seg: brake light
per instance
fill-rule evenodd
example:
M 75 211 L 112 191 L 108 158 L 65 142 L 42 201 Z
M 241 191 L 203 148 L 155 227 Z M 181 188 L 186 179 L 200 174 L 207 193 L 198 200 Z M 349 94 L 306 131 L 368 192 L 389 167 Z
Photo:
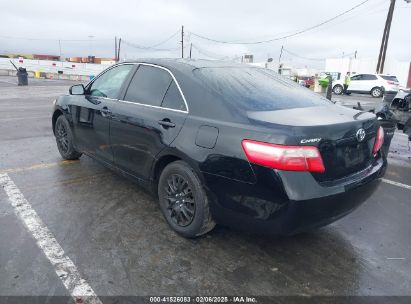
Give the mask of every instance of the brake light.
M 250 140 L 243 140 L 242 145 L 248 160 L 252 163 L 275 169 L 290 171 L 301 171 L 318 172 L 322 173 L 326 171 L 318 148 L 311 146 L 292 146 L 273 144 Z
M 377 132 L 377 134 L 373 149 L 373 155 L 376 155 L 377 153 L 381 148 L 383 144 L 384 140 L 384 131 L 382 127 L 380 126 Z
M 391 85 L 395 85 L 397 83 L 394 81 L 387 81 L 387 83 Z

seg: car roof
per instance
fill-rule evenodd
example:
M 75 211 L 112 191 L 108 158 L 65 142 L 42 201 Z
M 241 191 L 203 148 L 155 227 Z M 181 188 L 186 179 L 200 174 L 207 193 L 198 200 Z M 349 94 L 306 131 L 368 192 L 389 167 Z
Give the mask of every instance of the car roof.
M 140 59 L 136 59 L 131 61 L 126 61 L 123 63 L 145 63 L 152 64 L 174 69 L 181 70 L 185 70 L 188 68 L 192 70 L 199 68 L 209 68 L 214 67 L 218 68 L 225 67 L 248 67 L 252 68 L 253 66 L 234 62 L 217 60 L 196 59 L 168 58 L 144 58 Z

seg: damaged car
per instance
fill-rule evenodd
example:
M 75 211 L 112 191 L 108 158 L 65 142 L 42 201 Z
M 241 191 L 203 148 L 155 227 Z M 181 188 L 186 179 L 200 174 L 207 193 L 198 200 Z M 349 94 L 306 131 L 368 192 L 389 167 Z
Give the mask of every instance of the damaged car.
M 411 90 L 400 90 L 394 97 L 392 100 L 383 98 L 383 103 L 381 109 L 376 113 L 377 117 L 381 120 L 390 122 L 396 124 L 397 128 L 407 134 L 410 141 L 411 141 Z

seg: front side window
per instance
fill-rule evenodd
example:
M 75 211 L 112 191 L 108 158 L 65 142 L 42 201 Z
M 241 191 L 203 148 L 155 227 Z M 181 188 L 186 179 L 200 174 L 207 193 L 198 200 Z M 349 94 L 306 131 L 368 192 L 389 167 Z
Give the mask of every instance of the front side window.
M 363 75 L 354 75 L 356 76 L 352 76 L 351 79 L 352 80 L 354 81 L 363 80 Z
M 165 70 L 156 67 L 144 65 L 140 65 L 131 82 L 128 88 L 125 96 L 125 100 L 128 101 L 150 105 L 155 106 L 160 106 L 172 80 L 171 75 Z
M 362 78 L 362 80 L 377 80 L 377 77 L 375 75 L 369 74 L 364 74 Z
M 133 65 L 121 65 L 113 68 L 109 70 L 100 76 L 89 86 L 88 91 L 91 96 L 96 96 L 110 98 L 117 98 L 121 88 L 123 84 L 130 72 L 133 68 Z

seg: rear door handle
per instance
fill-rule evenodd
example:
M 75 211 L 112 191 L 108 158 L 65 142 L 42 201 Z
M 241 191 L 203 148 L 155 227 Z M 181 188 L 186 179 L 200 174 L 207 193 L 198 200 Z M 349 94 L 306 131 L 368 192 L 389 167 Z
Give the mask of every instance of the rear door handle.
M 168 128 L 174 128 L 175 126 L 175 124 L 174 123 L 169 120 L 171 119 L 166 118 L 157 122 L 162 126 L 167 129 Z
M 106 117 L 107 116 L 111 115 L 112 113 L 107 107 L 103 107 L 101 110 L 102 116 Z

